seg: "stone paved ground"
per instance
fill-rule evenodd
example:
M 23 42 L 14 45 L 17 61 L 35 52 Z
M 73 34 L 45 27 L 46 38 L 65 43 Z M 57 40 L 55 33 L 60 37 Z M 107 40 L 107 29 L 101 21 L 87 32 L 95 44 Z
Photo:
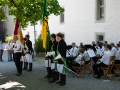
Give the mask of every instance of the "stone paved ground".
M 62 87 L 54 83 L 53 84 L 49 84 L 47 79 L 43 78 L 46 74 L 45 68 L 44 66 L 44 62 L 43 58 L 38 58 L 36 57 L 34 61 L 33 70 L 32 72 L 23 71 L 23 74 L 20 76 L 15 76 L 16 70 L 14 63 L 15 62 L 8 62 L 7 59 L 7 55 L 5 51 L 3 57 L 4 61 L 5 62 L 0 62 L 0 90 L 79 90 L 77 89 L 86 90 L 115 90 L 119 90 L 120 88 L 120 82 L 119 78 L 116 78 L 111 81 L 107 82 L 102 81 L 102 79 L 96 79 L 92 77 L 94 76 L 88 76 L 86 73 L 86 76 L 81 78 L 75 77 L 74 78 L 72 74 L 67 74 L 67 85 L 66 85 Z

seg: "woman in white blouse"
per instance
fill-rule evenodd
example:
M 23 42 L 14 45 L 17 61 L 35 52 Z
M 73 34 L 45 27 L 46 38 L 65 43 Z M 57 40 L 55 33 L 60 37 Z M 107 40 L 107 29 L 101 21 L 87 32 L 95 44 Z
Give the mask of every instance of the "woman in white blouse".
M 74 62 L 76 63 L 71 64 L 68 66 L 72 71 L 76 72 L 72 67 L 72 66 L 76 66 L 76 67 L 80 66 L 82 57 L 84 56 L 83 53 L 84 53 L 84 49 L 82 48 L 80 48 L 78 52 L 80 54 L 76 57 L 78 58 L 75 58 Z M 81 63 L 84 64 L 84 62 Z

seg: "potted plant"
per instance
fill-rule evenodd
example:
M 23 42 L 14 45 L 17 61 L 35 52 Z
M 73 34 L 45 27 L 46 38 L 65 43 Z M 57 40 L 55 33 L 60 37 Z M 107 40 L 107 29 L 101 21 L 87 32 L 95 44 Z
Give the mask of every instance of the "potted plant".
M 39 36 L 36 41 L 35 39 L 35 49 L 36 55 L 43 56 L 44 56 L 44 53 L 45 49 L 43 47 L 43 42 L 41 38 Z

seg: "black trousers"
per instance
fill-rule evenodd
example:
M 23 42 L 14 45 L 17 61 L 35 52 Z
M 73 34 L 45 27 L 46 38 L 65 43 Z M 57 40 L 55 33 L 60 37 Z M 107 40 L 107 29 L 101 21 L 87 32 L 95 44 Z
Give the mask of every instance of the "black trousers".
M 115 60 L 115 64 L 120 64 L 120 60 Z
M 73 63 L 73 59 L 74 61 L 76 57 L 67 57 L 67 65 L 68 65 Z
M 101 62 L 100 64 L 93 64 L 92 68 L 93 66 L 93 70 L 95 74 L 95 75 L 102 76 L 103 75 L 103 71 L 98 67 L 107 67 L 109 66 Z
M 77 63 L 72 63 L 74 64 L 71 64 L 67 67 L 70 69 L 75 72 L 77 72 L 75 70 L 72 66 L 80 67 L 79 66 L 81 65 Z
M 87 64 L 91 61 L 89 60 L 90 61 L 86 61 L 85 64 Z
M 3 50 L 0 50 L 0 60 L 2 61 Z
M 100 56 L 101 57 L 94 56 L 96 57 L 92 57 L 93 61 L 96 63 L 98 60 L 99 59 L 103 58 Z
M 22 73 L 22 61 L 20 61 L 20 60 L 22 53 L 14 53 L 15 63 L 17 70 L 18 73 Z
M 13 59 L 15 63 L 15 57 L 14 52 L 12 52 L 13 56 Z

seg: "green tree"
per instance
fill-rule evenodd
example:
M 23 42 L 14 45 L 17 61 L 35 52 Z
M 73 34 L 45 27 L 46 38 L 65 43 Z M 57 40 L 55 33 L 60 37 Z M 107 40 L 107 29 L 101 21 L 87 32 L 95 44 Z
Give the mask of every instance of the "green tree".
M 36 21 L 42 20 L 42 16 L 44 11 L 43 7 L 44 3 L 44 0 L 0 0 L 0 20 L 5 20 L 3 21 L 7 20 L 7 17 L 6 17 L 4 12 L 2 8 L 4 6 L 8 6 L 9 10 L 9 15 L 14 15 L 16 19 L 16 17 L 17 17 L 19 21 L 19 23 L 22 27 L 23 28 L 27 27 L 29 21 L 31 25 L 34 25 L 38 22 Z M 55 16 L 62 14 L 60 13 L 64 12 L 64 8 L 62 8 L 59 4 L 58 0 L 47 0 L 47 13 L 48 15 L 52 14 L 57 15 Z

